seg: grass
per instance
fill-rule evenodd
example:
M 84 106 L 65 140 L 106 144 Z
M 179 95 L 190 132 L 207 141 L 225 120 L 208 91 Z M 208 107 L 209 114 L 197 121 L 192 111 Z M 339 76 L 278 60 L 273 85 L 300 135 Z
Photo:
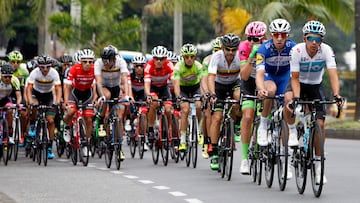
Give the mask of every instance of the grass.
M 331 129 L 329 128 L 336 129 L 360 129 L 360 123 L 359 121 L 355 121 L 352 119 L 346 119 L 342 120 L 338 119 L 327 119 L 325 123 L 325 128 Z

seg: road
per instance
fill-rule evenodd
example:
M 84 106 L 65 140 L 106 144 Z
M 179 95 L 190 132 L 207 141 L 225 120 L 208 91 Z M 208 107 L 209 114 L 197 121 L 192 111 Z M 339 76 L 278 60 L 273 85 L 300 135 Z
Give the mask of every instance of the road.
M 306 190 L 302 196 L 298 194 L 294 178 L 289 181 L 286 188 L 282 193 L 279 189 L 276 176 L 272 188 L 267 188 L 264 181 L 260 186 L 252 182 L 250 176 L 243 176 L 238 171 L 240 163 L 240 144 L 235 155 L 234 171 L 231 181 L 222 180 L 218 173 L 209 169 L 209 160 L 200 158 L 196 169 L 186 167 L 183 160 L 176 164 L 171 160 L 166 168 L 159 160 L 158 166 L 153 164 L 150 152 L 146 152 L 143 160 L 139 159 L 137 153 L 134 159 L 130 158 L 128 147 L 124 146 L 127 159 L 122 163 L 120 171 L 116 170 L 114 164 L 109 170 L 105 166 L 105 161 L 96 157 L 90 159 L 89 167 L 83 167 L 80 162 L 75 167 L 68 159 L 58 158 L 49 161 L 47 167 L 40 166 L 25 157 L 22 150 L 19 161 L 10 161 L 6 167 L 1 161 L 0 165 L 0 202 L 97 202 L 155 202 L 159 203 L 166 202 L 186 202 L 195 203 L 206 202 L 213 203 L 224 202 L 228 203 L 244 201 L 259 202 L 329 202 L 359 202 L 360 176 L 358 172 L 360 165 L 358 160 L 360 141 L 353 140 L 328 139 L 326 143 L 326 173 L 328 182 L 324 187 L 323 192 L 320 198 L 314 198 L 309 178 Z

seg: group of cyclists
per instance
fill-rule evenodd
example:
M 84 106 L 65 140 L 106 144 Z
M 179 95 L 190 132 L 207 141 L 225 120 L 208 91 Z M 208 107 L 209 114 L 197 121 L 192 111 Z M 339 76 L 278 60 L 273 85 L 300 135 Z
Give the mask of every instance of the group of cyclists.
M 210 169 L 219 170 L 218 145 L 223 105 L 219 100 L 224 100 L 229 97 L 240 101 L 240 93 L 257 96 L 264 103 L 257 132 L 259 146 L 268 146 L 267 125 L 273 101 L 266 98 L 276 95 L 284 95 L 284 106 L 283 117 L 288 124 L 289 136 L 288 146 L 298 146 L 297 130 L 295 126 L 295 119 L 292 115 L 293 111 L 289 104 L 296 105 L 299 100 L 325 99 L 322 83 L 325 67 L 328 71 L 333 95 L 339 106 L 343 105 L 336 68 L 335 56 L 330 46 L 323 42 L 326 31 L 325 27 L 321 22 L 312 20 L 305 23 L 302 30 L 302 42 L 297 44 L 289 38 L 291 27 L 286 19 L 275 19 L 268 26 L 262 21 L 252 21 L 245 28 L 246 40 L 241 41 L 238 35 L 229 33 L 215 39 L 212 43 L 213 52 L 201 62 L 197 60 L 197 48 L 192 44 L 184 44 L 177 55 L 163 46 L 156 46 L 151 50 L 152 59 L 148 60 L 142 55 L 135 56 L 131 61 L 131 70 L 116 48 L 110 45 L 103 48 L 98 59 L 92 49 L 83 49 L 71 56 L 66 54 L 57 59 L 43 54 L 24 64 L 23 57 L 19 51 L 13 51 L 8 54 L 9 61 L 1 65 L 0 102 L 1 107 L 15 103 L 20 107 L 38 104 L 61 106 L 64 113 L 61 119 L 65 122 L 64 140 L 69 142 L 71 121 L 79 101 L 83 104 L 98 104 L 107 100 L 117 98 L 126 99 L 129 103 L 121 103 L 117 107 L 117 114 L 119 118 L 122 131 L 129 126 L 129 104 L 135 101 L 144 101 L 148 103 L 147 120 L 147 139 L 150 144 L 156 139 L 154 132 L 157 111 L 159 107 L 158 99 L 164 100 L 164 112 L 170 124 L 175 102 L 180 108 L 179 144 L 178 151 L 185 151 L 190 105 L 182 98 L 202 97 L 196 103 L 196 114 L 201 124 L 202 152 L 203 159 L 210 158 Z M 252 126 L 255 114 L 254 100 L 245 100 L 241 106 L 234 103 L 231 115 L 235 122 L 234 140 L 241 143 L 241 157 L 240 174 L 250 175 L 248 151 L 252 132 Z M 37 108 L 33 108 L 29 118 L 29 108 L 21 108 L 22 145 L 28 136 L 34 136 L 33 128 Z M 52 151 L 56 121 L 55 117 L 58 112 L 55 109 L 46 113 L 49 132 L 48 158 L 55 158 Z M 87 129 L 87 138 L 91 139 L 94 117 L 94 107 L 85 107 L 84 118 Z M 316 117 L 321 126 L 322 133 L 325 134 L 324 125 L 326 112 L 324 105 L 318 105 Z M 101 111 L 99 133 L 105 133 L 104 123 L 108 106 L 104 105 Z M 10 132 L 12 119 L 10 111 L 7 115 Z M 287 174 L 287 178 L 291 178 L 292 174 L 290 169 Z M 203 102 L 208 100 L 208 105 L 204 107 Z M 125 159 L 124 153 L 121 153 L 122 160 Z M 327 181 L 324 175 L 323 182 Z

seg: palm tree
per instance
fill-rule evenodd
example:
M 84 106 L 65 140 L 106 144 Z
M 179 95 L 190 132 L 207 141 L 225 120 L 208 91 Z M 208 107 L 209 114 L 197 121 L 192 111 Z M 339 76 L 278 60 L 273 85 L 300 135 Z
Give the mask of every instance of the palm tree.
M 13 6 L 15 6 L 18 1 L 19 0 L 0 0 L 0 27 L 5 26 L 8 21 L 8 20 L 11 15 Z

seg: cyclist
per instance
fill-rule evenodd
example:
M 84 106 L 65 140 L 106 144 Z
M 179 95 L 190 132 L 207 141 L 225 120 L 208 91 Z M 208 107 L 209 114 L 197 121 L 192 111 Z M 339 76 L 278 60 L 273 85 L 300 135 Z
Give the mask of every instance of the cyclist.
M 154 99 L 158 99 L 158 98 L 171 100 L 172 98 L 168 85 L 168 80 L 173 79 L 173 63 L 167 60 L 167 49 L 163 46 L 157 46 L 152 49 L 152 53 L 153 59 L 147 62 L 144 72 L 144 83 L 145 87 L 144 90 L 146 97 L 147 101 L 150 102 L 150 107 L 148 115 L 148 139 L 151 144 L 154 139 L 154 130 L 153 128 L 156 116 L 156 113 L 159 106 L 157 102 L 151 100 Z M 172 101 L 164 101 L 165 113 L 167 117 L 170 125 L 171 121 Z
M 240 42 L 239 37 L 231 33 L 225 35 L 221 38 L 222 46 L 222 50 L 214 53 L 211 59 L 208 69 L 208 88 L 211 95 L 210 102 L 215 105 L 217 99 L 225 99 L 229 96 L 235 99 L 240 100 L 240 60 L 237 56 L 237 49 Z M 216 106 L 215 111 L 211 117 L 211 123 L 209 131 L 209 135 L 211 140 L 212 150 L 209 155 L 211 155 L 211 159 L 210 168 L 213 170 L 219 170 L 217 143 L 219 138 L 220 125 L 223 118 L 222 112 L 223 104 L 219 103 Z M 234 105 L 232 111 L 233 117 L 238 116 L 239 109 L 239 105 Z
M 18 79 L 18 78 L 13 75 L 14 71 L 12 65 L 7 63 L 2 66 L 1 67 L 0 89 L 0 107 L 8 107 L 12 105 L 13 103 L 11 97 L 12 92 L 15 92 L 16 98 L 16 104 L 20 106 L 21 105 L 22 97 L 20 90 L 20 83 Z M 14 144 L 14 140 L 12 136 L 12 123 L 13 125 L 12 109 L 10 109 L 6 111 L 6 117 L 9 128 L 9 143 Z
M 61 68 L 58 70 L 60 77 L 60 78 L 63 83 L 64 80 L 67 76 L 68 72 L 70 69 L 72 65 L 72 56 L 69 55 L 65 53 L 61 56 L 60 56 L 59 60 L 61 64 Z
M 182 97 L 190 98 L 198 95 L 200 96 L 202 92 L 208 92 L 206 81 L 202 79 L 205 72 L 201 63 L 195 59 L 197 52 L 196 47 L 192 44 L 184 44 L 181 49 L 181 56 L 184 58 L 176 64 L 174 68 L 174 77 L 173 81 L 174 87 L 174 92 L 177 99 L 180 103 Z M 188 102 L 181 102 L 180 105 L 181 110 L 180 127 L 180 131 L 181 137 L 179 149 L 181 151 L 186 151 L 186 134 L 188 126 L 188 115 L 190 110 L 190 106 Z M 201 101 L 195 102 L 196 108 L 197 117 L 200 122 L 201 118 Z
M 70 141 L 70 133 L 69 131 L 72 118 L 77 110 L 77 103 L 81 100 L 83 105 L 91 104 L 95 102 L 96 89 L 94 83 L 95 76 L 94 73 L 94 60 L 95 56 L 93 51 L 89 49 L 82 49 L 79 53 L 80 62 L 75 64 L 70 70 L 68 76 L 64 82 L 64 106 L 66 113 L 65 112 L 64 123 L 66 124 L 64 132 L 64 140 Z M 94 111 L 92 107 L 84 107 L 84 119 L 87 129 L 87 139 L 90 139 L 91 134 L 93 125 L 92 120 L 94 115 Z M 83 150 L 86 152 L 87 150 L 84 146 Z
M 265 38 L 267 27 L 265 23 L 260 21 L 254 21 L 249 23 L 245 29 L 245 34 L 248 39 L 240 43 L 238 50 L 240 61 L 240 65 L 241 69 L 240 73 L 241 79 L 241 89 L 244 94 L 251 95 L 255 95 L 256 86 L 255 82 L 256 70 L 255 64 L 256 56 L 257 51 L 260 45 L 267 39 Z M 253 121 L 255 115 L 254 106 L 254 100 L 247 100 L 242 102 L 242 112 L 241 131 L 242 153 L 242 159 L 240 169 L 240 173 L 245 175 L 249 175 L 248 149 L 250 141 L 251 133 L 251 129 Z M 240 136 L 236 136 L 235 141 L 240 142 Z
M 177 55 L 177 54 L 172 51 L 168 50 L 167 56 L 167 60 L 168 60 L 173 63 L 174 67 L 176 64 L 176 63 L 180 61 Z M 168 80 L 168 84 L 172 97 L 172 98 L 176 98 L 174 90 L 174 85 L 172 84 L 172 80 L 170 80 L 172 79 Z
M 212 151 L 212 147 L 210 139 L 208 135 L 209 135 L 208 128 L 209 130 L 211 120 L 210 109 L 208 105 L 204 110 L 203 122 L 202 126 L 203 136 L 203 142 L 202 157 L 206 159 L 210 158 L 209 157 L 208 151 Z M 207 77 L 207 73 L 208 67 L 209 66 L 212 55 L 217 51 L 221 50 L 222 45 L 221 44 L 221 37 L 217 37 L 216 39 L 212 41 L 212 53 L 204 58 L 202 62 L 203 67 L 205 72 L 206 70 L 206 74 L 203 75 L 205 81 L 208 81 Z M 206 92 L 203 96 L 204 99 L 208 99 L 209 94 L 210 93 Z
M 26 92 L 28 101 L 28 105 L 36 105 L 38 104 L 43 105 L 47 105 L 60 104 L 62 93 L 61 83 L 58 72 L 54 68 L 54 59 L 46 55 L 43 55 L 38 57 L 37 61 L 38 67 L 33 70 L 30 74 L 28 79 L 27 84 Z M 46 119 L 48 123 L 48 127 L 50 142 L 48 146 L 48 158 L 53 160 L 54 156 L 52 152 L 52 145 L 54 138 L 55 124 L 54 119 L 56 112 L 54 108 L 46 113 Z M 30 119 L 30 123 L 34 123 L 36 118 L 36 108 L 33 108 L 32 115 Z M 56 94 L 53 94 L 53 89 L 55 89 Z
M 134 70 L 130 75 L 129 73 L 129 93 L 130 91 L 132 96 L 135 100 L 136 101 L 144 101 L 145 99 L 144 86 L 144 68 L 147 61 L 146 60 L 145 56 L 140 55 L 138 56 L 134 56 L 131 62 L 133 64 Z
M 111 45 L 104 47 L 100 54 L 101 58 L 96 60 L 94 66 L 94 71 L 97 85 L 98 89 L 97 91 L 100 97 L 103 97 L 108 100 L 116 98 L 121 99 L 120 90 L 121 83 L 126 96 L 130 95 L 129 94 L 128 81 L 128 71 L 126 61 L 120 57 L 115 57 L 119 54 L 117 50 L 114 46 Z M 121 104 L 116 105 L 117 110 L 117 114 L 120 122 L 120 128 L 123 129 L 123 124 L 125 109 L 125 105 Z M 105 113 L 107 112 L 107 105 L 104 105 L 100 116 L 100 125 L 104 122 Z M 121 160 L 125 159 L 123 152 L 121 152 Z M 100 135 L 100 129 L 99 132 Z
M 8 57 L 14 69 L 14 72 L 13 76 L 15 76 L 19 79 L 20 83 L 20 91 L 23 99 L 25 82 L 26 79 L 29 75 L 29 70 L 28 72 L 26 63 L 23 63 L 23 55 L 18 51 L 13 51 L 8 54 Z M 27 113 L 26 109 L 23 109 L 20 113 L 21 127 L 22 131 L 20 135 L 20 139 L 19 146 L 23 146 L 24 144 L 24 135 L 26 127 L 27 119 Z M 12 98 L 16 101 L 16 96 L 14 91 L 12 94 Z M 21 104 L 25 104 L 25 103 L 24 99 Z
M 303 42 L 298 44 L 292 48 L 291 53 L 290 65 L 291 75 L 291 80 L 287 87 L 285 97 L 286 105 L 290 102 L 296 102 L 299 98 L 307 100 L 312 100 L 316 99 L 325 100 L 325 98 L 322 84 L 324 69 L 326 67 L 328 71 L 334 98 L 338 101 L 337 105 L 343 105 L 343 101 L 340 95 L 339 80 L 336 67 L 335 56 L 331 47 L 327 44 L 323 43 L 323 37 L 325 36 L 326 32 L 325 26 L 319 21 L 308 21 L 304 26 L 302 30 L 303 34 Z M 325 132 L 324 127 L 326 111 L 325 105 L 318 105 L 316 108 L 316 118 L 320 125 L 324 140 L 325 142 Z M 293 128 L 296 130 L 295 125 L 295 117 L 291 116 L 292 109 L 284 108 L 284 118 L 288 123 L 290 129 Z M 319 162 L 315 163 L 316 171 L 316 183 L 319 184 L 320 180 L 320 173 L 321 167 Z M 289 145 L 294 146 L 298 145 L 297 135 L 289 139 Z M 318 146 L 319 142 L 315 142 L 316 148 L 315 155 L 320 157 L 320 151 Z M 323 183 L 328 182 L 324 174 L 323 179 Z
M 271 33 L 271 39 L 263 43 L 259 48 L 256 57 L 256 83 L 259 98 L 262 99 L 268 96 L 272 96 L 286 93 L 285 89 L 290 77 L 289 53 L 291 48 L 295 46 L 295 42 L 289 39 L 288 38 L 291 27 L 288 21 L 284 19 L 275 19 L 270 23 L 269 30 Z M 264 105 L 260 120 L 260 124 L 258 130 L 258 144 L 261 146 L 268 146 L 267 129 L 268 116 L 270 113 L 272 104 L 272 100 L 268 99 L 264 101 Z M 290 133 L 292 133 L 294 129 L 290 129 Z

